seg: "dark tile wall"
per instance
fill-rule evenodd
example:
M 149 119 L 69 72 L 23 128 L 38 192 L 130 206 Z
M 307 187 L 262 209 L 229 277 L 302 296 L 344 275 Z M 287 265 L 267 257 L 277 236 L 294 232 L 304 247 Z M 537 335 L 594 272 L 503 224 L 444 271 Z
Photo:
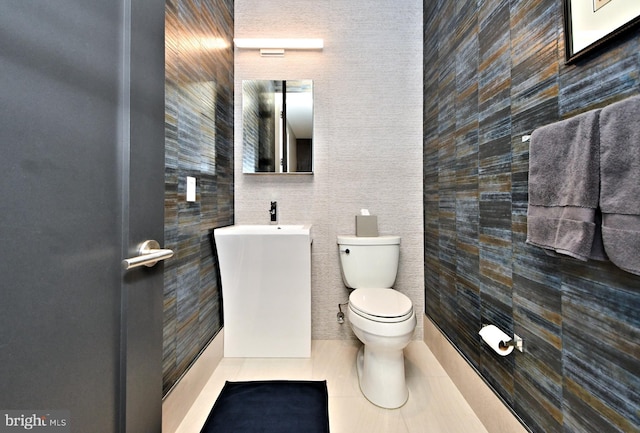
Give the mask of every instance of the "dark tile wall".
M 234 219 L 233 204 L 233 0 L 166 0 L 165 168 L 165 245 L 175 251 L 175 257 L 165 263 L 163 387 L 165 394 L 189 367 L 206 345 L 222 327 L 221 293 L 211 237 L 213 228 L 232 224 Z M 197 181 L 197 202 L 186 202 L 186 176 L 194 176 Z
M 640 38 L 638 29 L 575 65 L 565 65 L 562 0 L 487 0 L 455 1 L 424 1 L 424 144 L 425 312 L 533 432 L 640 432 L 640 277 L 625 273 L 610 264 L 549 257 L 539 249 L 526 244 L 528 144 L 520 138 L 537 127 L 640 93 Z M 511 334 L 516 333 L 524 338 L 527 353 L 501 357 L 486 348 L 477 335 L 482 323 L 493 323 Z

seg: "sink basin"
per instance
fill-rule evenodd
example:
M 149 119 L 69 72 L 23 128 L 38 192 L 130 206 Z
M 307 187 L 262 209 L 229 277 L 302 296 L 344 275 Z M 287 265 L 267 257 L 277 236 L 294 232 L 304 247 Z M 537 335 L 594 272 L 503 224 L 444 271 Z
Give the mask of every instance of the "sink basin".
M 218 233 L 223 236 L 246 235 L 256 234 L 260 235 L 265 234 L 263 235 L 301 234 L 310 236 L 311 232 L 311 225 L 305 225 L 302 224 L 298 225 L 236 225 L 215 229 L 215 233 Z
M 214 234 L 222 284 L 224 320 L 224 357 L 309 357 L 311 348 L 311 225 L 295 225 L 237 225 L 215 229 Z

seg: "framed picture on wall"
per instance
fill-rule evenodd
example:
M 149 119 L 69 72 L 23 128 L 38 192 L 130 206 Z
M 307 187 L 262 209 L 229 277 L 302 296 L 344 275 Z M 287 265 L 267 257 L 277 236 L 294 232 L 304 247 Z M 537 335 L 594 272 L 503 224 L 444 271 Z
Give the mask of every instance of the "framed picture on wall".
M 564 0 L 565 47 L 567 63 L 573 62 L 594 49 L 599 47 L 640 23 L 640 0 Z

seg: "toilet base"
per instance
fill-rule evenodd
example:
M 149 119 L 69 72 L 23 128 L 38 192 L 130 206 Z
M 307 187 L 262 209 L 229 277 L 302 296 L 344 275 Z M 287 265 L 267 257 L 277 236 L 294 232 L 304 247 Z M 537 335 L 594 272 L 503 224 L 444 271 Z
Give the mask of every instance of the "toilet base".
M 405 377 L 403 350 L 371 350 L 364 344 L 357 354 L 356 364 L 360 387 L 363 394 L 371 403 L 386 409 L 394 409 L 403 406 L 408 399 L 409 395 Z

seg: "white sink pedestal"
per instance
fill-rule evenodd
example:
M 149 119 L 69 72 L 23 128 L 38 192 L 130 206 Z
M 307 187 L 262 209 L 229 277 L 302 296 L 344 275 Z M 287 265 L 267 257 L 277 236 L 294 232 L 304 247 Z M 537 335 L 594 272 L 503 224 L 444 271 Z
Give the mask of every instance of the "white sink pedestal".
M 213 230 L 221 272 L 224 319 L 224 357 L 310 357 L 311 343 L 311 225 L 236 225 Z

